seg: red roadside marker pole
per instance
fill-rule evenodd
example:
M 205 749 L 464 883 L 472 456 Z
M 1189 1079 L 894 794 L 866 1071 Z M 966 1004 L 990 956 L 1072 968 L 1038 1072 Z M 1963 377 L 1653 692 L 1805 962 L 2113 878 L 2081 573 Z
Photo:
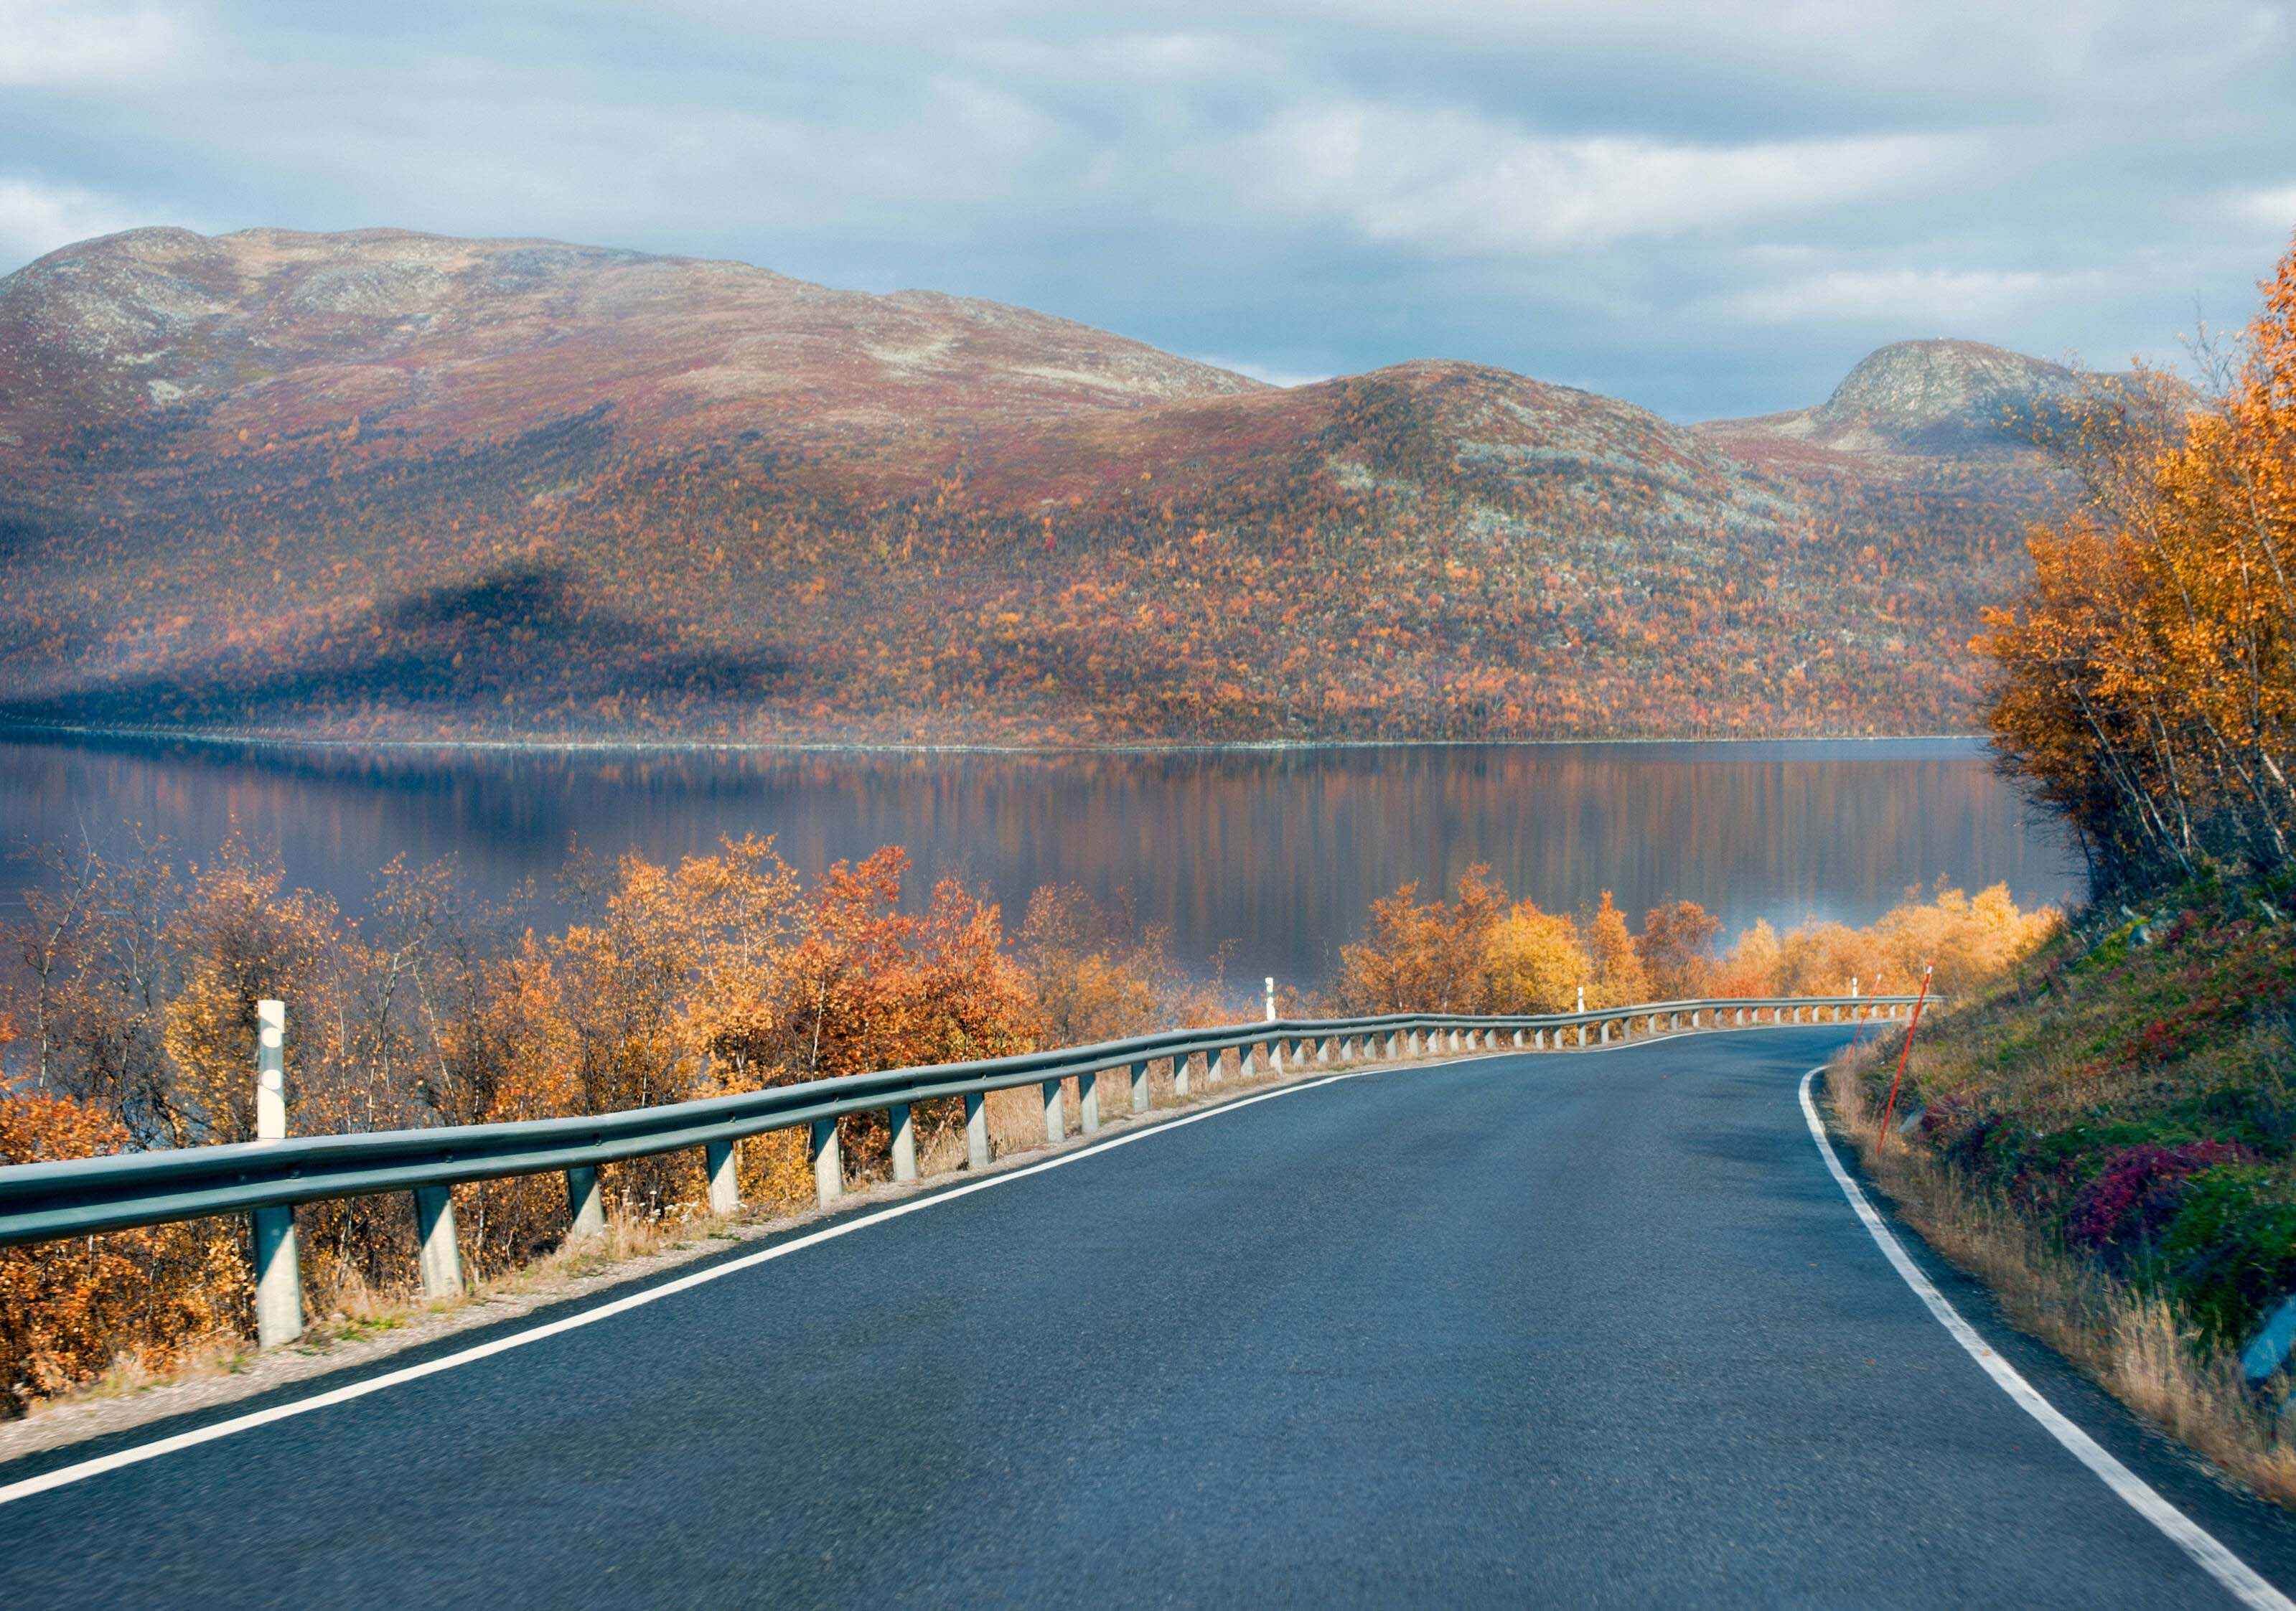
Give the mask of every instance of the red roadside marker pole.
M 1877 1154 L 1884 1147 L 1912 1042 L 1926 997 L 1931 973 L 1931 966 L 1925 964 L 1916 1002 L 1910 1018 L 1898 1063 L 1876 1142 Z

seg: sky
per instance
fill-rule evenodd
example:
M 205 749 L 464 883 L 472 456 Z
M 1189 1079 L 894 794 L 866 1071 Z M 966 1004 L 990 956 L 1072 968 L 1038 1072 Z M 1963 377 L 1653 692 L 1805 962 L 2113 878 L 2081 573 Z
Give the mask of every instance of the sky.
M 842 288 L 939 290 L 1041 308 L 1285 384 L 1423 356 L 1479 361 L 1627 398 L 1681 421 L 1767 412 L 1820 401 L 1857 358 L 1890 339 L 1956 335 L 2101 368 L 2176 360 L 2194 324 L 2239 325 L 2296 225 L 2296 4 L 2136 0 L 2004 7 L 1997 1 L 1504 4 L 1456 0 L 1075 5 L 1072 0 L 655 0 L 640 6 L 395 0 L 387 6 L 0 0 L 0 273 L 76 240 L 135 225 L 336 229 L 389 225 L 456 234 L 538 236 L 746 261 Z

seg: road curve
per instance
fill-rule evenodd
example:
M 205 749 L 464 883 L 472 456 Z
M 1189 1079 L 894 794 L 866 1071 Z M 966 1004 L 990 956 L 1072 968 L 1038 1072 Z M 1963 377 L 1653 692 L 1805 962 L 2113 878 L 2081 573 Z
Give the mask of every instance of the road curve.
M 1830 1027 L 1703 1034 L 1588 1055 L 1506 1055 L 1349 1076 L 1157 1131 L 805 1247 L 537 1342 L 0 1505 L 0 1606 L 46 1606 L 1281 1604 L 2163 1607 L 2237 1603 L 1999 1390 L 1890 1266 L 1826 1170 L 1795 1098 L 1799 1076 L 1843 1038 Z M 2060 1410 L 2270 1582 L 2296 1583 L 2296 1525 L 2218 1484 L 1992 1316 L 1981 1296 L 1915 1250 L 1945 1294 Z M 0 1485 L 249 1411 L 244 1405 L 0 1466 Z

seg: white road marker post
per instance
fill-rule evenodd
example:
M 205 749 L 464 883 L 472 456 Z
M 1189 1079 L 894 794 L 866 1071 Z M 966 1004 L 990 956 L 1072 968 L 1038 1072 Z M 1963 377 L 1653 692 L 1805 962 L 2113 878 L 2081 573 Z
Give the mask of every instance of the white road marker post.
M 413 1193 L 415 1206 L 421 1279 L 424 1300 L 434 1303 L 460 1298 L 464 1289 L 451 1194 L 447 1186 L 419 1187 Z
M 897 1182 L 913 1182 L 920 1177 L 914 1125 L 911 1105 L 905 1102 L 890 1105 L 888 1112 L 893 1177 Z
M 730 1140 L 705 1143 L 704 1154 L 710 1208 L 713 1215 L 729 1217 L 739 1212 L 741 1203 L 738 1179 L 738 1150 L 736 1142 Z
M 252 1214 L 258 1346 L 270 1349 L 293 1340 L 305 1329 L 293 1206 L 279 1206 L 255 1209 Z M 257 1059 L 256 1140 L 259 1142 L 281 1141 L 287 1135 L 283 1082 L 284 1003 L 279 1000 L 263 1000 L 257 1002 Z
M 968 1153 L 968 1167 L 975 1171 L 987 1170 L 992 1162 L 992 1150 L 984 1093 L 972 1091 L 964 1096 Z

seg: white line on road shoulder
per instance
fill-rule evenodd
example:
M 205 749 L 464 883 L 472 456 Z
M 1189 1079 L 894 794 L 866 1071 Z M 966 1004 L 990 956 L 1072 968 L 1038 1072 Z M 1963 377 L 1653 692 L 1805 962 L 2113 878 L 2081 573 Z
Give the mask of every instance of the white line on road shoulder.
M 1540 1055 L 1531 1049 L 1499 1049 L 1345 1071 L 1225 1102 L 1129 1133 L 1122 1133 L 1020 1167 L 851 1218 L 562 1319 L 331 1390 L 218 1421 L 196 1428 L 0 1485 L 1 1506 L 179 1451 L 334 1405 L 561 1335 L 865 1228 L 890 1221 L 1263 1102 L 1378 1073 L 1415 1071 L 1505 1057 Z M 1573 1051 L 1622 1051 L 1692 1034 L 1686 1031 Z
M 0 1506 L 168 1454 L 337 1404 L 563 1334 L 866 1228 L 936 1206 L 1246 1108 L 1386 1069 L 1382 1067 L 1339 1073 L 1233 1100 L 1056 1155 L 1049 1159 L 865 1214 L 551 1322 L 295 1401 L 278 1404 L 0 1485 Z M 1424 1065 L 1430 1067 L 1480 1058 L 1458 1058 Z
M 2063 1447 L 2243 1604 L 2265 1611 L 2296 1611 L 2296 1604 L 2166 1500 L 2061 1412 L 1980 1337 L 1912 1259 L 1841 1163 L 1812 1099 L 1812 1082 L 1821 1068 L 1805 1073 L 1800 1085 L 1800 1102 L 1810 1132 L 1833 1177 L 1889 1262 L 1944 1328 L 2013 1401 L 2041 1424 Z

